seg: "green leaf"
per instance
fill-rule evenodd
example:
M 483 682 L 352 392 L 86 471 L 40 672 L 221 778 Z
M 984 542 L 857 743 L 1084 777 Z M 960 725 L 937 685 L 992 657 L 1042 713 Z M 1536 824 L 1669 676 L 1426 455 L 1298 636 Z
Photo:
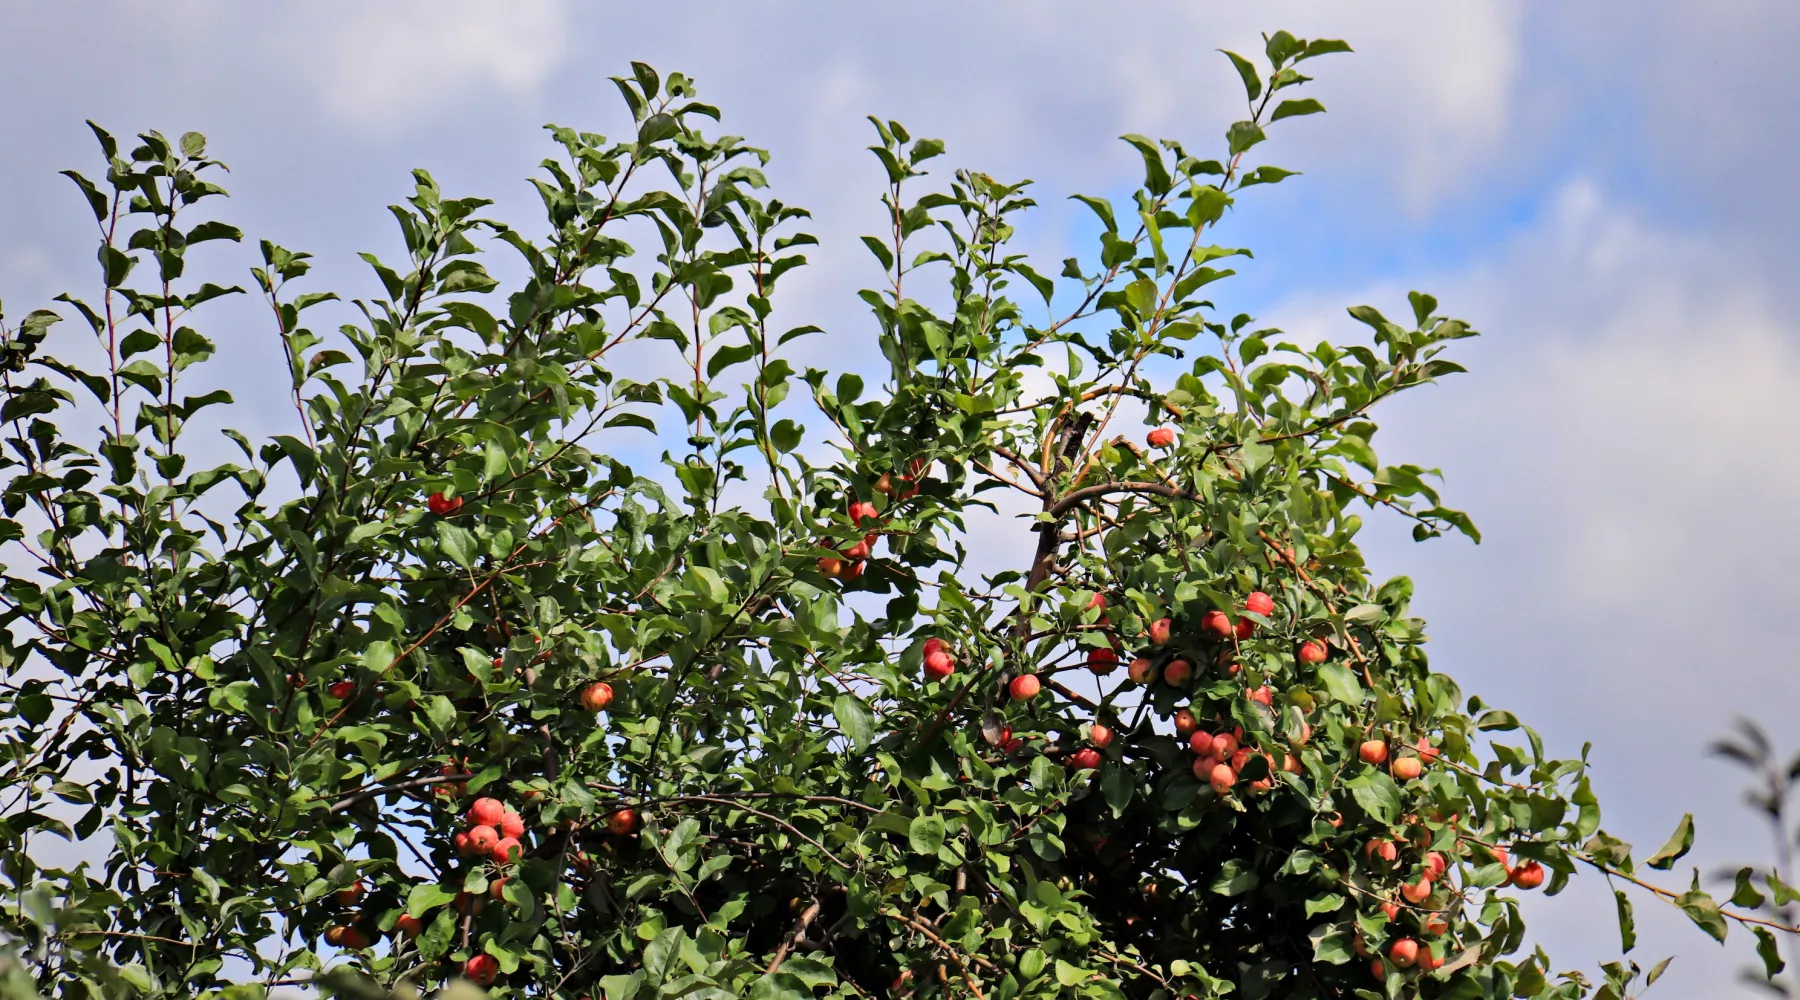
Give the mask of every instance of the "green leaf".
M 1076 986 L 1090 979 L 1094 975 L 1090 971 L 1071 964 L 1061 959 L 1056 959 L 1054 966 L 1056 979 L 1059 984 L 1066 987 Z
M 1766 977 L 1771 981 L 1785 969 L 1785 962 L 1782 958 L 1775 938 L 1767 928 L 1756 926 L 1751 929 L 1756 938 L 1756 951 L 1763 964 Z
M 440 520 L 435 523 L 440 549 L 452 560 L 466 569 L 472 568 L 480 550 L 475 537 L 471 532 L 447 520 Z
M 1353 673 L 1346 667 L 1338 663 L 1326 663 L 1319 666 L 1317 672 L 1319 680 L 1325 685 L 1326 692 L 1332 699 L 1348 705 L 1359 705 L 1364 701 L 1365 695 L 1364 689 Z
M 413 917 L 422 917 L 432 909 L 449 903 L 454 900 L 456 893 L 433 883 L 421 883 L 413 886 L 406 898 L 406 912 Z
M 923 814 L 914 818 L 909 825 L 908 837 L 910 847 L 915 853 L 923 855 L 935 855 L 943 845 L 946 831 L 943 819 L 935 814 Z
M 833 699 L 833 713 L 837 720 L 839 728 L 850 741 L 854 751 L 860 752 L 867 748 L 874 738 L 875 728 L 875 715 L 861 698 L 849 693 L 841 693 Z
M 1257 874 L 1246 862 L 1235 859 L 1226 862 L 1212 880 L 1209 887 L 1213 893 L 1229 897 L 1240 895 L 1253 889 L 1261 882 Z
M 1323 113 L 1326 109 L 1318 100 L 1309 98 L 1282 101 L 1269 118 L 1271 122 L 1277 121 L 1291 117 Z
M 1685 814 L 1667 842 L 1654 854 L 1644 862 L 1649 867 L 1660 870 L 1668 870 L 1692 848 L 1695 833 L 1692 814 Z
M 1636 944 L 1635 924 L 1632 906 L 1625 892 L 1619 888 L 1614 891 L 1618 922 L 1621 940 L 1621 951 L 1628 954 Z
M 1698 889 L 1698 874 L 1696 873 L 1693 888 L 1675 899 L 1675 905 L 1686 913 L 1695 924 L 1716 940 L 1723 942 L 1727 936 L 1728 926 L 1716 901 L 1710 895 Z
M 1226 50 L 1220 50 L 1230 60 L 1240 76 L 1245 89 L 1247 100 L 1254 101 L 1262 94 L 1262 82 L 1254 65 L 1251 61 L 1233 52 Z

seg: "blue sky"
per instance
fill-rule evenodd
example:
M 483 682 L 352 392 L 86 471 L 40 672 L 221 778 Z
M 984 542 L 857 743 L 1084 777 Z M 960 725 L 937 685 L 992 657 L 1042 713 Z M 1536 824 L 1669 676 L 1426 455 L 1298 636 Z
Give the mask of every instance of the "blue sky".
M 1375 518 L 1366 537 L 1378 567 L 1415 576 L 1440 670 L 1528 717 L 1565 753 L 1590 740 L 1609 827 L 1648 850 L 1689 810 L 1699 813 L 1702 869 L 1767 857 L 1767 843 L 1736 803 L 1737 776 L 1703 752 L 1738 712 L 1759 716 L 1785 746 L 1800 744 L 1794 640 L 1800 496 L 1800 322 L 1794 318 L 1800 191 L 1791 181 L 1800 98 L 1800 10 L 1771 0 L 1555 3 L 1273 2 L 1222 12 L 1202 3 L 954 3 L 597 5 L 561 0 L 241 4 L 218 0 L 55 4 L 0 0 L 0 286 L 11 316 L 90 281 L 92 253 L 84 210 L 58 169 L 95 163 L 85 117 L 119 131 L 201 129 L 232 168 L 230 217 L 250 233 L 319 255 L 321 287 L 371 291 L 355 251 L 397 252 L 386 205 L 407 193 L 410 167 L 429 166 L 451 192 L 497 197 L 503 218 L 531 209 L 523 178 L 546 152 L 543 122 L 620 131 L 613 76 L 635 58 L 692 74 L 733 130 L 775 153 L 768 172 L 780 195 L 813 208 L 823 246 L 790 286 L 785 316 L 834 331 L 811 342 L 814 363 L 862 357 L 872 333 L 852 292 L 876 273 L 854 236 L 878 227 L 878 177 L 862 115 L 876 113 L 950 142 L 946 164 L 1035 179 L 1042 212 L 1021 237 L 1044 261 L 1060 261 L 1089 230 L 1068 192 L 1117 193 L 1134 179 L 1138 161 L 1114 136 L 1135 131 L 1209 149 L 1242 106 L 1237 80 L 1216 48 L 1253 49 L 1263 29 L 1348 39 L 1358 53 L 1313 62 L 1327 116 L 1281 123 L 1268 158 L 1305 175 L 1247 195 L 1218 238 L 1257 252 L 1216 300 L 1309 338 L 1355 335 L 1343 307 L 1365 301 L 1399 314 L 1408 288 L 1427 289 L 1486 335 L 1460 355 L 1472 372 L 1385 410 L 1386 457 L 1444 468 L 1448 500 L 1476 515 L 1487 541 L 1413 544 Z M 1655 996 L 1730 996 L 1734 968 L 1751 960 L 1743 934 L 1722 950 L 1645 899 L 1637 958 L 1680 955 Z M 1606 887 L 1586 879 L 1563 897 L 1533 905 L 1536 930 L 1566 969 L 1617 955 Z M 275 347 L 254 309 L 240 309 L 216 332 L 239 390 L 267 385 Z M 217 254 L 221 266 L 247 267 L 254 245 Z M 285 430 L 286 410 L 269 403 L 253 419 Z

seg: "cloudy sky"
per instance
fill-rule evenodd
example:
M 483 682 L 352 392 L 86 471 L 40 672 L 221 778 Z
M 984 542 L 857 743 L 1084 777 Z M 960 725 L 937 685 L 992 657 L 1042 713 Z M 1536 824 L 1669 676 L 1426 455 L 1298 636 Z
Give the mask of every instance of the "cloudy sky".
M 1313 64 L 1328 116 L 1286 123 L 1269 157 L 1306 175 L 1244 199 L 1219 238 L 1257 251 L 1217 301 L 1311 338 L 1354 335 L 1342 307 L 1364 301 L 1401 314 L 1407 289 L 1424 288 L 1486 335 L 1459 355 L 1473 372 L 1386 409 L 1386 458 L 1442 467 L 1449 501 L 1474 513 L 1487 540 L 1412 545 L 1397 526 L 1374 524 L 1366 535 L 1379 568 L 1416 577 L 1439 668 L 1532 720 L 1562 753 L 1589 742 L 1609 828 L 1650 850 L 1689 809 L 1699 814 L 1702 868 L 1767 857 L 1767 840 L 1737 805 L 1737 777 L 1704 749 L 1740 712 L 1760 718 L 1786 747 L 1800 746 L 1796 653 L 1800 398 L 1800 284 L 1788 275 L 1800 245 L 1800 188 L 1792 180 L 1800 96 L 1800 8 L 1770 0 L 1543 3 L 1278 2 L 1261 4 L 1004 2 L 794 3 L 580 4 L 555 0 L 247 4 L 202 0 L 93 4 L 0 0 L 0 298 L 14 317 L 92 279 L 89 219 L 59 169 L 95 164 L 86 118 L 119 132 L 202 130 L 233 169 L 231 217 L 251 234 L 319 255 L 321 283 L 363 295 L 373 290 L 354 252 L 397 253 L 386 205 L 408 193 L 410 167 L 429 166 L 451 192 L 497 197 L 502 217 L 530 209 L 523 178 L 548 151 L 540 127 L 549 121 L 623 134 L 613 76 L 635 58 L 692 75 L 736 131 L 776 154 L 768 172 L 780 195 L 813 208 L 823 246 L 789 289 L 788 317 L 829 327 L 817 357 L 864 358 L 873 334 L 852 292 L 877 275 L 853 237 L 879 227 L 878 176 L 863 115 L 877 113 L 949 142 L 951 164 L 1035 180 L 1043 209 L 1023 237 L 1048 262 L 1073 253 L 1086 225 L 1062 195 L 1123 192 L 1136 176 L 1136 157 L 1113 137 L 1139 131 L 1209 148 L 1240 109 L 1241 89 L 1216 48 L 1256 49 L 1264 29 L 1346 39 L 1359 51 Z M 1639 960 L 1680 956 L 1653 996 L 1729 996 L 1750 948 L 1740 933 L 1723 949 L 1641 899 Z M 1532 912 L 1561 969 L 1616 957 L 1609 895 L 1590 879 Z M 241 386 L 268 385 L 275 344 L 253 313 L 225 313 L 237 327 L 212 331 Z M 215 257 L 220 266 L 247 267 L 253 244 Z M 273 430 L 289 415 L 274 403 L 253 416 Z

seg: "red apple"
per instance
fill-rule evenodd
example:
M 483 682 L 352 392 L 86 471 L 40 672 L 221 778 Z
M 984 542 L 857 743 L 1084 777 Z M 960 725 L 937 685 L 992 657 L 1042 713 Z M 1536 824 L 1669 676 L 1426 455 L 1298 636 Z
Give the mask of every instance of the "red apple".
M 1427 853 L 1425 860 L 1426 877 L 1434 881 L 1442 876 L 1447 870 L 1447 862 L 1444 855 L 1435 851 Z
M 1422 926 L 1425 933 L 1435 936 L 1441 936 L 1448 932 L 1450 925 L 1448 920 L 1442 913 L 1430 913 L 1425 916 Z
M 1410 938 L 1401 938 L 1391 943 L 1388 950 L 1388 956 L 1399 969 L 1411 968 L 1417 961 L 1419 950 L 1418 942 Z
M 1239 749 L 1240 744 L 1237 736 L 1231 733 L 1215 734 L 1212 743 L 1212 752 L 1223 759 L 1232 757 Z
M 1399 904 L 1391 900 L 1387 900 L 1382 903 L 1382 908 L 1387 921 L 1392 922 L 1397 919 L 1399 912 Z
M 509 807 L 504 813 L 499 825 L 498 830 L 503 839 L 510 838 L 517 840 L 523 836 L 525 827 L 521 815 Z
M 1208 778 L 1211 787 L 1217 794 L 1224 794 L 1235 785 L 1237 778 L 1236 772 L 1227 764 L 1222 763 L 1214 766 L 1209 773 Z
M 460 915 L 480 914 L 485 908 L 486 900 L 479 896 L 474 896 L 467 892 L 458 892 L 452 902 L 452 908 Z
M 1110 745 L 1114 738 L 1114 733 L 1111 728 L 1101 723 L 1096 722 L 1090 725 L 1088 739 L 1093 746 L 1099 749 L 1104 749 Z
M 1177 657 L 1169 662 L 1164 668 L 1162 674 L 1162 679 L 1171 686 L 1178 687 L 1184 686 L 1192 676 L 1193 671 L 1192 664 L 1186 659 Z
M 423 926 L 422 920 L 409 914 L 403 914 L 396 920 L 395 932 L 409 939 L 415 938 L 422 932 Z
M 1239 641 L 1248 640 L 1254 633 L 1256 628 L 1256 624 L 1253 620 L 1246 618 L 1239 618 L 1235 627 L 1235 635 Z
M 1373 739 L 1362 742 L 1359 748 L 1359 755 L 1361 760 L 1369 764 L 1380 765 L 1388 759 L 1388 748 L 1385 740 Z
M 1233 627 L 1228 618 L 1223 612 L 1215 610 L 1206 612 L 1201 619 L 1201 629 L 1206 634 L 1219 639 L 1229 639 L 1233 634 Z
M 1431 895 L 1431 884 L 1429 880 L 1422 878 L 1416 882 L 1402 884 L 1401 891 L 1403 897 L 1410 903 L 1419 904 L 1425 901 Z
M 1174 430 L 1169 427 L 1158 427 L 1151 430 L 1146 437 L 1146 441 L 1149 446 L 1155 448 L 1168 448 L 1174 443 L 1176 435 Z
M 1192 765 L 1193 774 L 1197 779 L 1205 781 L 1210 779 L 1211 771 L 1222 762 L 1210 755 L 1196 758 Z
M 1187 708 L 1181 708 L 1174 713 L 1172 721 L 1177 734 L 1182 737 L 1188 737 L 1198 729 L 1198 721 L 1191 710 Z
M 506 877 L 501 877 L 489 881 L 489 896 L 495 900 L 500 901 L 504 899 L 504 888 L 508 880 Z
M 1033 698 L 1041 691 L 1041 681 L 1033 674 L 1022 674 L 1012 679 L 1008 687 L 1009 694 L 1012 700 L 1022 702 Z
M 1295 755 L 1290 753 L 1284 755 L 1281 769 L 1286 772 L 1296 774 L 1300 774 L 1302 770 L 1300 763 Z
M 874 504 L 864 501 L 858 501 L 850 504 L 848 510 L 849 518 L 853 525 L 860 527 L 864 520 L 876 520 L 880 516 Z
M 471 854 L 477 856 L 490 854 L 500 839 L 495 828 L 485 825 L 478 825 L 471 828 L 468 832 L 468 848 Z
M 1424 948 L 1419 952 L 1417 966 L 1424 971 L 1435 971 L 1444 965 L 1445 959 L 1429 948 Z
M 1164 617 L 1151 623 L 1148 630 L 1148 637 L 1153 645 L 1166 645 L 1170 639 L 1172 627 L 1172 619 Z
M 623 836 L 636 832 L 640 824 L 639 816 L 635 810 L 627 808 L 618 810 L 610 815 L 607 821 L 607 827 L 610 833 L 619 836 Z
M 1415 744 L 1415 748 L 1419 756 L 1426 760 L 1431 760 L 1437 758 L 1440 754 L 1440 750 L 1432 745 L 1428 737 L 1421 736 Z
M 583 689 L 580 695 L 580 702 L 583 709 L 589 712 L 596 712 L 606 709 L 613 700 L 614 692 L 610 685 L 604 682 L 594 682 Z
M 1272 706 L 1273 690 L 1267 684 L 1253 690 L 1246 688 L 1246 695 L 1251 701 L 1259 703 L 1265 706 Z
M 866 566 L 866 561 L 860 558 L 846 565 L 838 575 L 840 580 L 847 583 L 856 581 L 864 573 Z
M 349 950 L 360 950 L 370 946 L 369 936 L 359 928 L 352 926 L 341 925 L 328 928 L 325 935 L 327 942 Z
M 928 649 L 924 657 L 924 667 L 927 677 L 933 680 L 941 680 L 951 675 L 954 671 L 954 663 L 949 653 L 941 648 Z
M 1245 609 L 1250 612 L 1267 617 L 1274 611 L 1274 601 L 1267 593 L 1256 591 L 1248 595 L 1245 601 Z
M 844 571 L 844 560 L 837 556 L 821 556 L 815 562 L 820 573 L 828 577 L 837 577 Z
M 469 843 L 469 834 L 465 832 L 458 832 L 452 837 L 453 848 L 458 855 L 465 858 L 470 857 L 475 853 Z
M 1105 675 L 1116 669 L 1119 661 L 1118 653 L 1110 648 L 1098 648 L 1089 651 L 1087 659 L 1087 668 L 1096 675 Z
M 334 895 L 337 902 L 341 905 L 350 906 L 360 902 L 366 894 L 366 887 L 363 881 L 359 880 L 343 890 L 337 891 Z
M 475 800 L 465 816 L 465 821 L 469 827 L 483 826 L 494 828 L 499 828 L 507 808 L 499 799 L 484 796 Z
M 1189 737 L 1189 745 L 1191 750 L 1200 757 L 1205 757 L 1213 754 L 1214 739 L 1212 735 L 1203 731 L 1195 731 Z
M 1410 781 L 1419 777 L 1422 772 L 1422 763 L 1417 756 L 1403 756 L 1393 760 L 1390 766 L 1391 776 L 1400 781 Z
M 1129 664 L 1128 673 L 1130 680 L 1141 685 L 1147 685 L 1154 682 L 1157 677 L 1157 671 L 1152 661 L 1144 657 L 1137 657 Z
M 1317 665 L 1323 663 L 1328 657 L 1327 648 L 1317 640 L 1308 640 L 1299 647 L 1298 656 L 1300 662 L 1309 665 Z
M 484 953 L 473 956 L 464 963 L 463 976 L 471 982 L 482 987 L 491 985 L 496 979 L 498 972 L 498 964 L 495 958 Z
M 1371 840 L 1365 848 L 1365 856 L 1378 857 L 1383 861 L 1391 863 L 1397 859 L 1398 851 L 1396 844 L 1392 840 L 1384 839 Z
M 1522 864 L 1509 870 L 1511 884 L 1518 888 L 1528 890 L 1537 888 L 1542 884 L 1545 878 L 1545 871 L 1541 864 L 1534 860 L 1528 860 Z
M 427 509 L 433 515 L 442 517 L 454 514 L 463 506 L 463 500 L 460 496 L 447 498 L 441 491 L 432 493 L 427 500 Z
M 347 680 L 332 683 L 328 687 L 328 692 L 331 697 L 338 700 L 345 700 L 351 697 L 355 691 L 355 682 Z
M 1373 976 L 1378 979 L 1384 978 L 1386 974 L 1386 968 L 1383 962 L 1379 958 L 1371 960 L 1370 966 L 1370 970 Z
M 1098 750 L 1091 748 L 1082 748 L 1071 754 L 1068 759 L 1068 764 L 1076 770 L 1095 769 L 1099 767 L 1101 762 L 1101 756 Z

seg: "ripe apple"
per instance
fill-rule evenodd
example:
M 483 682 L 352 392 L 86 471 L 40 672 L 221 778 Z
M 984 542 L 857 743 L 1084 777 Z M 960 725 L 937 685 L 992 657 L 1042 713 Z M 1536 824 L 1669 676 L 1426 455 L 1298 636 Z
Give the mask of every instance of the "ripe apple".
M 1447 870 L 1447 861 L 1444 855 L 1439 852 L 1433 851 L 1427 854 L 1425 860 L 1425 868 L 1428 879 L 1435 880 L 1442 877 Z
M 1008 687 L 1009 694 L 1012 700 L 1022 702 L 1033 698 L 1041 691 L 1041 683 L 1035 674 L 1022 674 L 1012 679 Z
M 471 854 L 477 856 L 490 854 L 500 839 L 494 827 L 483 825 L 478 825 L 469 829 L 467 844 Z
M 1289 753 L 1284 755 L 1281 769 L 1289 773 L 1300 774 L 1302 770 L 1300 763 L 1295 755 Z
M 1385 740 L 1373 739 L 1360 743 L 1359 754 L 1361 760 L 1372 765 L 1380 765 L 1388 759 L 1388 748 Z
M 1181 708 L 1174 713 L 1172 721 L 1178 736 L 1187 737 L 1194 733 L 1198 727 L 1198 720 L 1189 708 Z
M 1415 745 L 1415 748 L 1419 756 L 1427 761 L 1437 758 L 1442 751 L 1432 745 L 1428 737 L 1420 736 Z
M 453 848 L 458 856 L 466 858 L 473 856 L 475 853 L 469 843 L 469 834 L 465 832 L 457 832 L 452 839 Z
M 502 817 L 498 830 L 503 840 L 509 838 L 516 840 L 522 837 L 525 828 L 521 815 L 512 809 L 507 807 Z
M 1222 795 L 1231 789 L 1235 785 L 1237 778 L 1236 772 L 1227 764 L 1221 763 L 1214 766 L 1209 773 L 1208 778 L 1210 785 L 1215 792 Z
M 842 550 L 841 554 L 847 559 L 853 562 L 860 562 L 867 559 L 871 553 L 871 545 L 866 539 L 857 542 L 848 549 Z
M 1274 611 L 1274 601 L 1267 593 L 1256 591 L 1248 595 L 1245 601 L 1245 609 L 1250 612 L 1267 617 Z
M 859 559 L 846 565 L 838 576 L 840 580 L 847 583 L 856 582 L 863 574 L 866 567 L 866 560 Z
M 1235 628 L 1235 635 L 1239 641 L 1244 641 L 1249 639 L 1254 634 L 1256 627 L 1256 623 L 1252 620 L 1248 618 L 1240 618 L 1237 622 Z
M 1397 859 L 1398 851 L 1396 844 L 1392 840 L 1384 839 L 1371 840 L 1365 848 L 1365 856 L 1378 857 L 1383 861 L 1391 863 Z
M 431 494 L 427 499 L 427 509 L 432 515 L 441 517 L 455 514 L 463 505 L 463 500 L 460 496 L 448 498 L 440 491 Z
M 338 700 L 347 700 L 355 693 L 355 682 L 347 680 L 342 680 L 329 685 L 328 692 L 331 697 Z
M 1201 628 L 1204 633 L 1218 639 L 1230 639 L 1233 634 L 1233 628 L 1227 616 L 1221 611 L 1213 610 L 1205 613 L 1201 619 Z
M 1251 701 L 1259 703 L 1265 706 L 1272 706 L 1273 690 L 1267 684 L 1255 689 L 1246 689 L 1246 695 Z
M 1399 904 L 1391 900 L 1385 900 L 1382 904 L 1382 908 L 1387 921 L 1392 922 L 1396 920 L 1400 909 Z
M 1391 775 L 1398 781 L 1410 781 L 1419 777 L 1422 772 L 1422 763 L 1417 756 L 1403 756 L 1393 760 L 1390 766 Z
M 337 891 L 334 895 L 336 900 L 340 905 L 351 906 L 361 901 L 366 894 L 366 887 L 363 880 L 359 880 L 343 890 Z
M 1509 870 L 1511 884 L 1518 888 L 1528 890 L 1537 888 L 1542 884 L 1545 878 L 1545 871 L 1542 865 L 1534 860 L 1528 860 L 1522 864 Z
M 1370 970 L 1373 976 L 1378 979 L 1383 979 L 1386 975 L 1386 968 L 1381 959 L 1371 959 Z
M 465 821 L 469 827 L 483 826 L 494 828 L 499 828 L 506 811 L 504 804 L 498 799 L 484 796 L 476 799 L 466 814 Z
M 585 711 L 596 712 L 606 709 L 613 700 L 614 694 L 612 687 L 604 682 L 594 682 L 583 689 L 580 695 L 580 704 Z
M 954 663 L 949 653 L 941 648 L 928 649 L 924 657 L 924 667 L 927 677 L 933 680 L 941 680 L 951 675 L 954 671 Z
M 1176 435 L 1174 430 L 1169 427 L 1158 427 L 1151 430 L 1146 437 L 1146 441 L 1149 446 L 1155 448 L 1168 448 L 1174 443 Z
M 1445 959 L 1429 948 L 1425 948 L 1420 951 L 1418 958 L 1418 968 L 1428 972 L 1437 970 L 1445 964 Z
M 1450 925 L 1447 917 L 1440 913 L 1430 913 L 1424 918 L 1422 926 L 1425 933 L 1435 936 L 1441 936 L 1448 932 Z
M 1299 647 L 1298 658 L 1302 664 L 1315 665 L 1322 664 L 1328 657 L 1327 650 L 1324 644 L 1316 640 L 1308 640 Z
M 508 880 L 505 876 L 491 880 L 489 883 L 489 894 L 492 899 L 499 901 L 503 901 L 504 888 Z
M 628 808 L 616 811 L 608 817 L 607 826 L 609 832 L 617 836 L 623 836 L 636 832 L 640 824 L 639 814 L 634 810 Z
M 1210 756 L 1213 752 L 1214 738 L 1211 734 L 1196 730 L 1189 737 L 1189 745 L 1191 750 L 1200 757 Z
M 1163 680 L 1171 686 L 1180 687 L 1186 685 L 1193 673 L 1192 664 L 1186 659 L 1178 657 L 1169 662 L 1163 670 Z
M 1411 968 L 1417 961 L 1420 946 L 1416 940 L 1409 938 L 1401 938 L 1391 943 L 1388 950 L 1388 956 L 1399 969 Z
M 1172 619 L 1165 617 L 1152 622 L 1148 630 L 1148 637 L 1153 645 L 1166 645 L 1170 639 L 1172 627 Z
M 1431 895 L 1431 884 L 1429 880 L 1422 878 L 1416 882 L 1403 884 L 1401 888 L 1402 895 L 1409 903 L 1418 904 L 1423 902 Z
M 1104 749 L 1110 745 L 1114 738 L 1114 733 L 1111 728 L 1101 723 L 1096 722 L 1090 725 L 1088 738 L 1090 743 L 1097 749 Z
M 1238 752 L 1240 745 L 1238 737 L 1230 732 L 1214 735 L 1212 743 L 1212 752 L 1223 759 L 1229 758 Z
M 817 568 L 822 575 L 829 577 L 837 577 L 844 571 L 844 562 L 842 558 L 837 556 L 821 556 L 816 561 Z
M 1089 651 L 1087 659 L 1087 668 L 1096 675 L 1105 675 L 1115 670 L 1119 662 L 1118 652 L 1110 648 L 1098 648 Z
M 1091 748 L 1082 748 L 1071 754 L 1068 759 L 1068 764 L 1076 770 L 1095 769 L 1099 767 L 1101 762 L 1101 756 L 1098 750 Z
M 478 986 L 486 987 L 493 983 L 498 973 L 498 964 L 495 958 L 484 953 L 473 956 L 464 963 L 463 974 L 466 979 Z
M 1147 685 L 1153 683 L 1157 677 L 1157 671 L 1152 661 L 1144 657 L 1138 657 L 1133 660 L 1128 668 L 1128 676 L 1132 682 L 1141 685 Z
M 395 932 L 409 939 L 415 938 L 422 932 L 423 924 L 420 918 L 403 913 L 396 921 Z
M 850 504 L 848 510 L 849 518 L 853 525 L 860 527 L 864 520 L 878 520 L 879 514 L 874 504 L 864 501 L 858 501 Z

